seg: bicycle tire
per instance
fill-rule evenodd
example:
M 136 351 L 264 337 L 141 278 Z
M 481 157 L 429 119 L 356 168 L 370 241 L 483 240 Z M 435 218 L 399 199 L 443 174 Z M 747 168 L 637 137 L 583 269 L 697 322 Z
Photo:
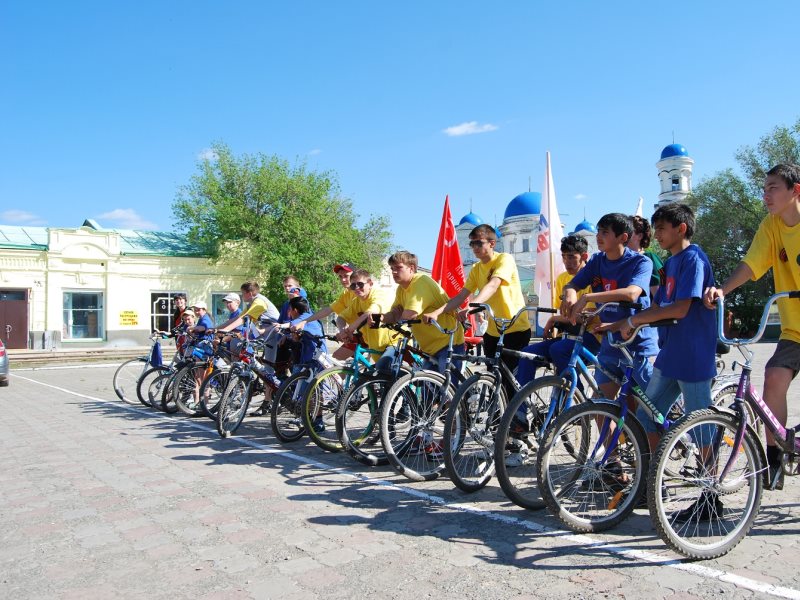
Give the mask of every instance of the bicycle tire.
M 427 481 L 437 479 L 445 469 L 443 446 L 444 417 L 456 390 L 451 383 L 447 390 L 443 390 L 444 376 L 434 371 L 421 370 L 401 377 L 392 385 L 381 406 L 380 430 L 382 443 L 390 463 L 397 472 L 414 481 Z
M 532 380 L 517 392 L 509 402 L 495 434 L 495 454 L 494 458 L 495 474 L 503 491 L 510 500 L 519 506 L 531 510 L 539 510 L 546 507 L 538 487 L 537 459 L 539 440 L 548 424 L 549 408 L 553 405 L 553 417 L 558 416 L 560 410 L 567 405 L 569 386 L 564 379 L 556 376 L 548 376 Z M 570 403 L 577 404 L 585 402 L 582 392 L 576 388 Z M 524 404 L 524 421 L 517 416 Z M 514 466 L 509 465 L 512 453 L 517 460 Z M 523 426 L 512 433 L 512 426 Z
M 655 451 L 648 479 L 648 505 L 653 523 L 661 539 L 673 550 L 691 559 L 709 559 L 724 555 L 737 545 L 749 532 L 758 513 L 764 482 L 762 472 L 765 463 L 758 437 L 752 428 L 747 428 L 740 448 L 734 451 L 733 447 L 738 417 L 729 411 L 712 408 L 694 412 L 680 421 L 665 434 Z M 687 436 L 692 442 L 695 451 L 686 454 L 680 467 L 674 465 L 677 444 L 684 444 Z M 718 477 L 732 453 L 736 458 L 729 473 L 729 479 L 719 482 Z
M 247 412 L 249 402 L 252 380 L 236 375 L 230 375 L 219 404 L 219 410 L 217 416 L 217 429 L 220 436 L 226 438 L 235 432 L 241 424 Z
M 197 417 L 202 415 L 203 413 L 200 403 L 200 393 L 199 389 L 201 386 L 209 367 L 208 363 L 202 362 L 187 365 L 178 372 L 175 378 L 173 393 L 177 407 L 184 414 L 190 417 Z
M 136 391 L 139 380 L 147 369 L 148 365 L 145 358 L 141 357 L 137 357 L 126 361 L 119 365 L 114 374 L 112 381 L 114 390 L 119 399 L 128 404 L 138 405 L 139 401 Z
M 163 389 L 168 386 L 174 374 L 175 373 L 170 370 L 159 375 L 154 379 L 152 379 L 147 389 L 147 395 L 151 408 L 163 412 L 162 403 Z
M 320 448 L 329 452 L 338 452 L 343 449 L 336 432 L 335 421 L 339 405 L 343 400 L 347 390 L 345 382 L 349 381 L 348 375 L 353 371 L 350 367 L 342 366 L 335 366 L 320 371 L 309 385 L 306 391 L 304 409 L 302 414 L 306 431 L 311 440 Z
M 502 381 L 498 384 L 497 378 L 489 373 L 479 373 L 472 376 L 456 388 L 454 399 L 446 416 L 443 440 L 445 468 L 454 485 L 463 491 L 470 493 L 483 488 L 491 479 L 495 473 L 494 456 L 494 444 L 495 434 L 504 413 L 507 401 Z
M 309 375 L 308 371 L 301 371 L 292 375 L 283 381 L 276 392 L 271 404 L 270 417 L 271 428 L 275 436 L 283 443 L 290 443 L 301 439 L 305 433 L 305 427 L 303 423 L 302 413 L 304 405 L 305 393 L 305 388 L 303 384 L 307 382 Z
M 138 381 L 136 389 L 137 398 L 142 405 L 149 407 L 153 407 L 148 392 L 150 386 L 154 379 L 163 374 L 171 372 L 170 371 L 169 367 L 163 366 L 153 367 L 145 371 Z
M 161 403 L 160 401 L 161 410 L 169 414 L 177 413 L 179 409 L 175 401 L 174 388 L 174 382 L 179 370 L 170 373 L 169 378 L 161 390 Z
M 731 407 L 738 391 L 738 381 L 735 383 L 729 383 L 713 391 L 712 402 L 712 406 L 721 409 L 727 409 Z M 760 417 L 757 415 L 749 403 L 745 402 L 744 405 L 748 415 L 748 423 L 753 429 L 762 444 L 766 445 L 765 430 L 764 424 Z
M 229 377 L 230 373 L 228 369 L 215 369 L 203 382 L 200 388 L 200 407 L 203 414 L 212 420 L 216 420 L 220 401 Z
M 595 401 L 573 407 L 562 413 L 546 431 L 538 455 L 538 483 L 543 498 L 549 510 L 564 526 L 575 532 L 599 532 L 612 528 L 626 518 L 636 507 L 645 489 L 645 478 L 648 472 L 649 450 L 646 434 L 640 424 L 630 412 L 622 424 L 622 430 L 616 443 L 612 437 L 620 426 L 621 410 L 617 403 Z M 616 445 L 615 465 L 619 468 L 611 471 L 611 462 L 599 465 L 611 444 Z
M 340 443 L 345 451 L 356 461 L 367 466 L 386 466 L 389 460 L 382 443 L 380 433 L 380 407 L 382 401 L 396 379 L 384 376 L 376 376 L 363 379 L 352 385 L 344 399 L 340 404 L 336 417 L 336 428 Z

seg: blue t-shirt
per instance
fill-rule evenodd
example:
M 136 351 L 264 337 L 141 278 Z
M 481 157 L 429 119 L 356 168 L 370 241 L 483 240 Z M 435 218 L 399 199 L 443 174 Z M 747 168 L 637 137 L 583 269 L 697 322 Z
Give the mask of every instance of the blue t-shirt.
M 633 285 L 642 288 L 642 293 L 637 301 L 642 304 L 642 310 L 650 307 L 648 293 L 653 264 L 651 260 L 640 254 L 626 248 L 618 260 L 609 260 L 605 253 L 597 253 L 592 256 L 584 267 L 575 276 L 569 285 L 579 290 L 589 285 L 593 293 L 616 290 Z M 658 353 L 656 330 L 648 327 L 641 330 L 634 341 L 627 347 L 630 352 L 640 356 L 652 356 Z M 600 314 L 601 321 L 607 323 L 627 318 L 637 312 L 631 309 L 617 307 L 607 309 Z M 601 351 L 616 352 L 610 345 L 605 334 L 602 339 Z M 614 334 L 615 339 L 620 339 L 618 334 Z
M 655 301 L 659 306 L 666 306 L 680 300 L 692 299 L 688 314 L 674 326 L 659 328 L 659 344 L 661 348 L 654 365 L 666 377 L 688 382 L 706 381 L 716 376 L 715 355 L 717 338 L 716 331 L 716 311 L 705 308 L 702 301 L 704 289 L 716 285 L 708 258 L 699 246 L 692 244 L 679 253 L 669 258 L 664 265 L 665 281 L 656 292 Z
M 214 323 L 209 314 L 206 313 L 198 320 L 196 326 L 201 327 L 205 327 L 206 330 L 214 328 Z M 203 333 L 205 334 L 201 334 L 203 339 L 213 339 L 213 334 Z
M 300 339 L 301 347 L 299 360 L 302 364 L 311 361 L 314 357 L 315 352 L 317 348 L 321 348 L 323 352 L 327 353 L 327 346 L 324 338 L 311 338 L 310 336 L 301 334 Z M 322 336 L 324 333 L 321 321 L 313 321 L 305 323 L 304 331 L 315 336 Z M 294 325 L 312 316 L 312 312 L 306 312 L 290 322 Z
M 286 300 L 282 305 L 279 312 L 278 323 L 285 323 L 290 321 L 289 314 L 290 304 L 290 300 Z M 305 289 L 301 287 L 299 293 L 300 297 L 307 299 L 307 293 Z M 313 313 L 313 307 L 309 306 Z

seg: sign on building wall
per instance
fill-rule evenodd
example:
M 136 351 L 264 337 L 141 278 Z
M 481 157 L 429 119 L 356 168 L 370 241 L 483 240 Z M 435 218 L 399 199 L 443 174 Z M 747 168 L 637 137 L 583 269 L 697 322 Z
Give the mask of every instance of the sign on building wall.
M 129 310 L 127 311 L 120 311 L 119 326 L 138 326 L 138 313 L 135 311 Z

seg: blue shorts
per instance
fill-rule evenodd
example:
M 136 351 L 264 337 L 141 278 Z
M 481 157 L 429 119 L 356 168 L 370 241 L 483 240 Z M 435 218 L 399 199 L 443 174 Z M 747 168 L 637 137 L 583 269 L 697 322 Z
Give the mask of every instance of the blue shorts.
M 711 379 L 698 382 L 687 382 L 663 376 L 658 368 L 654 368 L 650 381 L 646 389 L 647 396 L 659 412 L 665 416 L 682 393 L 686 414 L 693 411 L 709 407 L 711 403 Z M 660 430 L 651 417 L 649 411 L 640 405 L 637 411 L 636 416 L 647 433 L 654 433 Z
M 612 347 L 610 348 L 604 345 L 601 348 L 597 356 L 600 364 L 621 382 L 626 368 L 620 364 L 626 360 L 620 351 Z M 635 355 L 633 357 L 633 376 L 635 380 L 643 389 L 647 388 L 653 371 L 653 367 L 650 357 Z M 598 384 L 603 384 L 613 381 L 597 368 L 595 371 L 595 379 Z

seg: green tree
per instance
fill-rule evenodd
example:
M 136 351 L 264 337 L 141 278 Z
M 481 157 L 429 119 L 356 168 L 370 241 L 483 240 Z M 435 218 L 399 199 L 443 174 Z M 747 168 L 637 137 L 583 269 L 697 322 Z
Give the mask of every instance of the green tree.
M 697 231 L 693 239 L 709 256 L 718 284 L 725 280 L 744 256 L 762 220 L 767 213 L 762 201 L 762 193 L 767 170 L 779 163 L 800 163 L 800 119 L 791 127 L 779 126 L 760 140 L 756 146 L 744 146 L 735 155 L 741 174 L 737 174 L 733 169 L 727 169 L 703 181 L 695 187 L 687 201 L 697 211 Z M 775 290 L 771 273 L 756 282 L 750 282 L 740 287 L 726 298 L 726 308 L 732 309 L 742 329 L 747 332 L 753 332 L 760 318 L 765 300 Z
M 292 165 L 282 158 L 262 154 L 235 156 L 224 143 L 215 143 L 212 147 L 216 158 L 201 160 L 198 171 L 187 184 L 179 188 L 172 208 L 179 230 L 184 231 L 190 243 L 198 245 L 211 257 L 239 260 L 248 265 L 266 293 L 276 301 L 283 296 L 282 279 L 287 274 L 296 274 L 317 307 L 332 301 L 340 288 L 331 268 L 334 263 L 347 261 L 374 272 L 380 272 L 383 257 L 388 254 L 391 240 L 388 218 L 372 215 L 363 227 L 357 227 L 357 216 L 349 200 L 341 196 L 335 173 L 310 171 L 304 163 Z

